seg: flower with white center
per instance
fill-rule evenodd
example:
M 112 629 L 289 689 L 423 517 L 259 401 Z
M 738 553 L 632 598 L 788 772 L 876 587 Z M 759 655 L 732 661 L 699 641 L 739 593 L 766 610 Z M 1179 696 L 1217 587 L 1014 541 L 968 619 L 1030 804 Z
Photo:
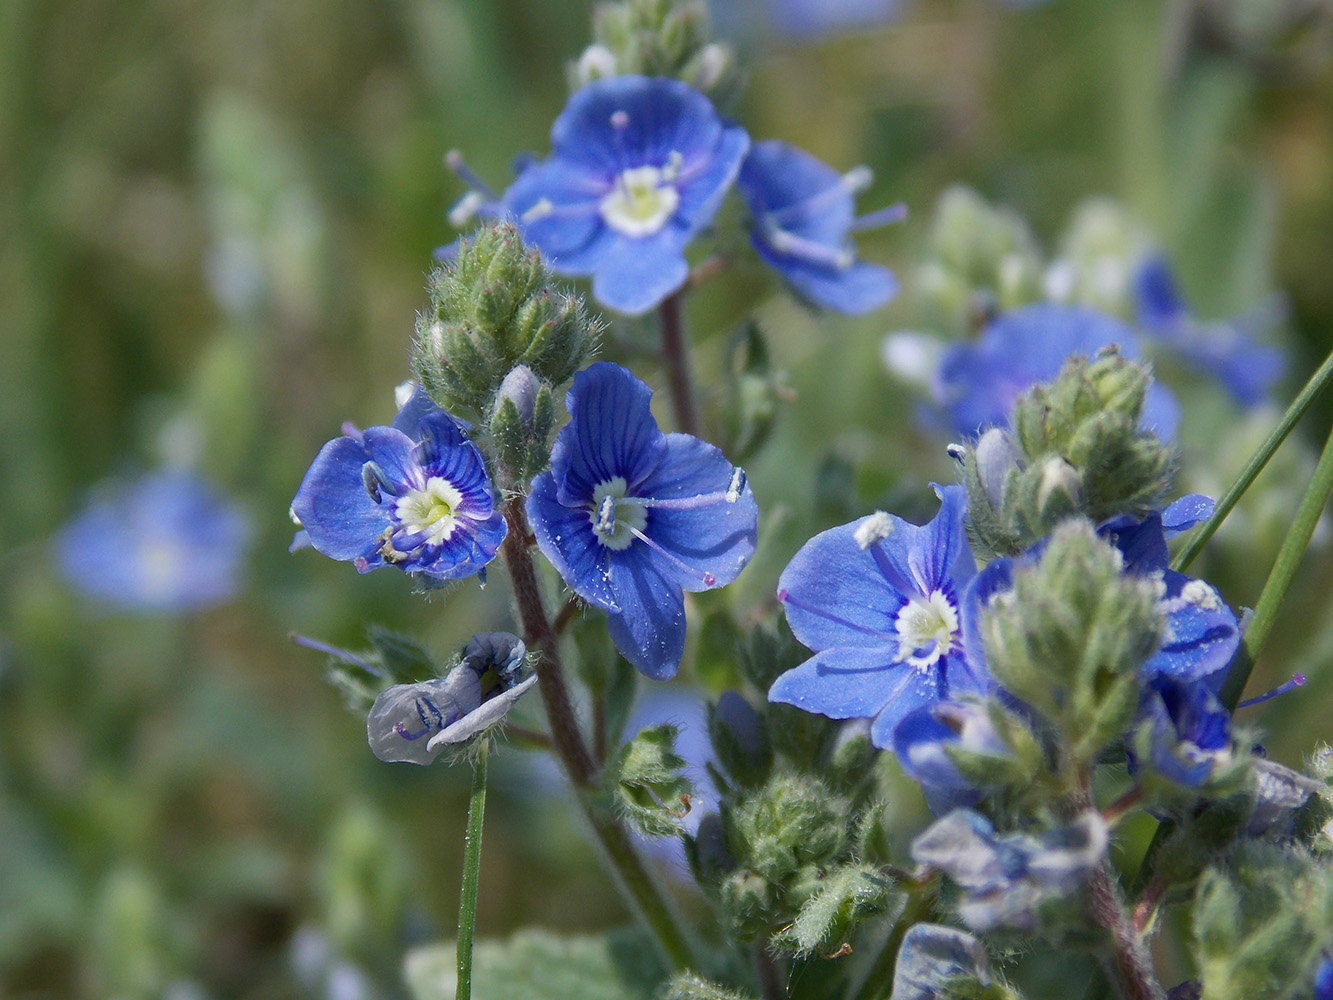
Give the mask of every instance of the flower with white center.
M 923 527 L 881 512 L 819 534 L 804 545 L 780 576 L 778 596 L 794 635 L 816 655 L 780 676 L 769 691 L 769 699 L 837 719 L 872 718 L 871 741 L 881 748 L 892 748 L 894 731 L 903 718 L 917 708 L 966 693 L 985 695 L 994 685 L 981 664 L 971 662 L 964 650 L 964 608 L 959 596 L 977 573 L 963 529 L 966 498 L 961 486 L 935 487 L 941 499 L 940 513 Z
M 524 170 L 495 207 L 495 212 L 513 217 L 526 241 L 538 247 L 558 274 L 593 277 L 593 294 L 604 306 L 636 315 L 652 308 L 683 284 L 689 271 L 683 252 L 689 241 L 711 220 L 738 171 L 750 141 L 743 128 L 722 122 L 708 99 L 679 80 L 623 74 L 595 79 L 575 93 L 552 127 L 552 156 Z
M 576 374 L 565 403 L 571 419 L 555 438 L 550 469 L 534 478 L 525 508 L 539 547 L 578 597 L 607 612 L 610 635 L 621 654 L 649 678 L 666 679 L 675 674 L 684 648 L 685 626 L 683 591 L 701 591 L 730 582 L 746 564 L 755 546 L 757 509 L 743 473 L 729 463 L 717 448 L 691 435 L 661 433 L 649 409 L 650 389 L 622 366 L 600 362 Z
M 465 425 L 434 405 L 419 387 L 406 398 L 392 426 L 369 427 L 362 431 L 348 425 L 343 436 L 326 443 L 306 474 L 292 503 L 292 514 L 302 528 L 293 547 L 307 543 L 331 558 L 352 561 L 360 573 L 388 565 L 443 581 L 479 574 L 495 554 L 507 531 L 503 516 L 498 512 L 482 455 L 467 438 Z

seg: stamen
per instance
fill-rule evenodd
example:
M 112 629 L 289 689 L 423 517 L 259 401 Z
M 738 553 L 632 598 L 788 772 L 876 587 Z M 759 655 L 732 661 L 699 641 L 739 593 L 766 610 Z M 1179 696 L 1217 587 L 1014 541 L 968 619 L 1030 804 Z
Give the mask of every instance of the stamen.
M 661 179 L 667 182 L 672 182 L 678 177 L 683 161 L 683 155 L 678 151 L 673 150 L 669 153 L 666 164 L 661 169 Z
M 864 550 L 889 536 L 894 530 L 894 525 L 889 514 L 880 510 L 875 512 L 854 530 L 854 540 L 860 549 Z
M 373 676 L 382 677 L 382 672 L 371 665 L 361 657 L 347 650 L 324 643 L 292 632 L 289 637 L 294 643 L 303 647 L 335 657 L 345 662 L 358 667 Z
M 713 588 L 716 584 L 716 575 L 707 571 L 700 571 L 690 566 L 673 554 L 667 551 L 653 541 L 641 531 L 631 525 L 625 525 L 634 537 L 641 541 L 678 568 L 702 582 L 705 588 Z
M 735 467 L 724 499 L 728 503 L 736 503 L 745 488 L 746 482 L 746 477 L 744 471 L 739 467 Z
M 469 191 L 462 196 L 450 209 L 447 214 L 447 219 L 451 226 L 458 229 L 464 228 L 486 202 L 486 197 L 477 191 Z
M 1250 707 L 1265 702 L 1304 685 L 1306 681 L 1305 675 L 1296 672 L 1291 679 L 1272 690 L 1264 694 L 1241 702 L 1237 705 L 1237 709 Z
M 457 149 L 451 149 L 446 154 L 444 160 L 445 166 L 470 188 L 484 196 L 488 200 L 495 200 L 498 196 L 495 191 L 480 178 L 465 162 L 461 151 Z
M 729 504 L 738 502 L 746 487 L 747 479 L 742 469 L 734 466 L 728 487 L 723 491 L 678 498 L 661 498 L 626 496 L 617 498 L 618 505 L 648 509 L 681 510 L 692 510 L 724 502 Z
M 851 226 L 852 231 L 863 231 L 901 222 L 908 216 L 908 209 L 905 203 L 898 203 L 853 219 Z
M 855 252 L 845 247 L 834 247 L 795 234 L 778 226 L 771 215 L 764 220 L 762 227 L 764 238 L 775 251 L 791 256 L 800 258 L 812 263 L 841 270 L 849 268 L 855 261 Z

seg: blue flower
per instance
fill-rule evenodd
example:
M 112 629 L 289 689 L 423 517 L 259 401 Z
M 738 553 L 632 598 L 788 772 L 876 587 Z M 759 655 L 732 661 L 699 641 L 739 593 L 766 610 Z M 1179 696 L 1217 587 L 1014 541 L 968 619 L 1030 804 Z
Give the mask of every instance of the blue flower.
M 1164 516 L 1177 527 L 1194 521 L 1183 512 L 1196 507 L 1195 515 L 1211 510 L 1210 504 L 1199 508 L 1197 495 L 1188 495 L 1160 513 L 1155 512 L 1140 521 L 1124 516 L 1101 524 L 1097 532 L 1122 552 L 1126 572 L 1162 580 L 1159 604 L 1164 616 L 1163 636 L 1157 651 L 1140 667 L 1140 675 L 1146 682 L 1162 676 L 1180 682 L 1205 680 L 1216 692 L 1240 643 L 1241 633 L 1236 617 L 1210 584 L 1169 569 Z
M 977 571 L 963 529 L 966 498 L 961 486 L 936 487 L 942 509 L 928 525 L 917 526 L 882 511 L 819 534 L 803 545 L 780 576 L 778 596 L 795 637 L 816 653 L 809 660 L 779 676 L 769 691 L 769 699 L 837 719 L 872 718 L 871 739 L 876 747 L 890 748 L 897 724 L 913 709 L 965 693 L 984 694 L 993 686 L 989 676 L 963 653 L 965 604 L 959 596 Z
M 1078 892 L 1105 855 L 1109 839 L 1107 825 L 1098 812 L 1089 810 L 1065 826 L 1034 836 L 1016 833 L 997 835 L 990 821 L 976 812 L 959 809 L 944 816 L 913 841 L 910 851 L 914 861 L 941 869 L 965 891 L 958 903 L 958 914 L 970 928 L 981 933 L 1001 926 L 1029 930 L 1036 928 L 1038 910 L 1049 898 L 1068 897 Z
M 732 466 L 717 448 L 691 435 L 661 433 L 649 409 L 650 389 L 623 367 L 603 361 L 576 374 L 565 403 L 571 419 L 555 438 L 550 469 L 533 479 L 526 510 L 540 548 L 574 592 L 585 601 L 607 612 L 610 634 L 619 652 L 645 675 L 661 680 L 674 676 L 683 651 L 685 630 L 683 590 L 700 591 L 731 582 L 746 564 L 755 546 L 757 508 L 742 471 Z
M 521 678 L 526 649 L 521 639 L 508 633 L 486 633 L 472 636 L 460 663 L 442 678 L 411 684 L 395 685 L 379 693 L 367 717 L 367 740 L 376 757 L 383 761 L 428 764 L 448 745 L 463 743 L 499 722 L 521 695 L 537 682 L 536 674 Z
M 817 37 L 872 26 L 890 21 L 899 14 L 900 0 L 774 0 L 773 11 L 777 24 L 784 33 L 798 37 Z
M 1179 293 L 1173 276 L 1164 258 L 1154 254 L 1140 264 L 1133 278 L 1133 291 L 1138 323 L 1146 332 L 1202 371 L 1215 377 L 1241 405 L 1251 406 L 1264 401 L 1285 369 L 1284 357 L 1278 349 L 1256 342 L 1253 335 L 1259 328 L 1273 326 L 1277 319 L 1272 306 L 1263 306 L 1251 313 L 1224 322 L 1200 323 L 1189 313 Z
M 766 141 L 753 145 L 742 167 L 738 185 L 754 219 L 750 240 L 763 260 L 778 271 L 800 297 L 819 307 L 852 314 L 867 312 L 887 302 L 897 290 L 897 281 L 888 269 L 857 260 L 850 233 L 901 219 L 906 211 L 899 205 L 856 219 L 852 196 L 870 184 L 870 171 L 863 167 L 842 175 L 808 153 L 780 141 Z
M 218 603 L 231 597 L 239 587 L 242 561 L 249 535 L 248 522 L 233 503 L 217 495 L 195 475 L 181 471 L 162 471 L 131 481 L 105 484 L 87 507 L 60 531 L 56 539 L 56 558 L 59 569 L 73 586 L 93 598 L 122 609 L 147 612 L 177 612 Z
M 949 346 L 941 360 L 935 386 L 935 399 L 945 410 L 956 434 L 973 435 L 990 426 L 1007 424 L 1016 399 L 1034 385 L 1054 379 L 1069 356 L 1093 357 L 1098 351 L 1115 343 L 1125 358 L 1135 359 L 1138 355 L 1133 330 L 1119 321 L 1087 307 L 1040 303 L 1007 313 L 994 320 L 976 341 Z M 1155 381 L 1149 388 L 1140 425 L 1167 441 L 1174 436 L 1178 420 L 1178 407 L 1168 391 Z
M 1333 1000 L 1333 956 L 1325 952 L 1316 970 L 1313 981 L 1313 990 L 1314 1000 Z
M 1175 784 L 1197 789 L 1233 759 L 1229 713 L 1209 686 L 1202 681 L 1178 681 L 1160 674 L 1148 684 L 1143 694 L 1139 711 L 1140 725 L 1152 769 Z M 1135 750 L 1143 746 L 1137 738 L 1131 742 L 1129 761 L 1131 773 L 1135 773 L 1139 765 Z
M 893 750 L 904 772 L 922 786 L 928 805 L 934 814 L 941 815 L 955 808 L 976 804 L 983 797 L 983 790 L 963 776 L 950 757 L 947 748 L 952 747 L 973 754 L 1000 759 L 1013 757 L 1010 749 L 994 726 L 986 703 L 939 701 L 910 712 L 896 728 L 893 735 Z
M 683 284 L 689 272 L 683 248 L 711 219 L 740 168 L 750 140 L 743 128 L 723 123 L 706 97 L 675 79 L 625 75 L 594 81 L 576 92 L 552 126 L 552 156 L 526 169 L 503 196 L 499 211 L 514 217 L 526 240 L 539 248 L 558 274 L 593 277 L 593 294 L 603 305 L 631 315 L 647 311 Z
M 359 573 L 390 565 L 443 582 L 480 573 L 494 556 L 506 533 L 506 524 L 495 503 L 483 456 L 467 438 L 465 425 L 431 403 L 427 394 L 418 387 L 389 426 L 373 426 L 362 431 L 345 424 L 344 435 L 325 444 L 308 470 L 292 503 L 292 515 L 303 528 L 292 547 L 307 543 L 330 558 L 352 561 Z

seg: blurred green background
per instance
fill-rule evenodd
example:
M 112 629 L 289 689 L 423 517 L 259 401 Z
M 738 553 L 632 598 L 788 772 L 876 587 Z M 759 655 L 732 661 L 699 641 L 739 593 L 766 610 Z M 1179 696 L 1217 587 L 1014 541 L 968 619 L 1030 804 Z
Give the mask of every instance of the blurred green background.
M 444 214 L 463 188 L 441 165 L 445 150 L 460 147 L 480 174 L 502 186 L 515 153 L 548 150 L 547 129 L 567 98 L 565 67 L 589 40 L 587 4 L 552 0 L 6 0 L 0 6 L 0 585 L 0 997 L 274 997 L 331 995 L 337 983 L 394 996 L 403 949 L 453 933 L 467 776 L 461 769 L 381 765 L 322 674 L 322 658 L 289 643 L 291 630 L 357 648 L 371 620 L 415 634 L 444 656 L 476 632 L 510 624 L 503 574 L 424 601 L 398 573 L 364 575 L 307 551 L 289 556 L 287 506 L 308 462 L 342 422 L 387 423 L 433 249 L 454 237 Z M 894 23 L 817 39 L 783 38 L 760 0 L 715 0 L 715 20 L 735 27 L 749 82 L 734 112 L 754 137 L 792 140 L 841 168 L 869 162 L 877 178 L 863 205 L 908 202 L 910 221 L 861 241 L 866 257 L 896 269 L 907 290 L 889 309 L 859 320 L 813 316 L 784 297 L 757 267 L 743 267 L 696 294 L 689 310 L 701 383 L 717 378 L 725 333 L 756 309 L 797 397 L 749 471 L 768 529 L 755 562 L 725 599 L 744 619 L 763 614 L 784 560 L 814 531 L 885 504 L 918 521 L 931 513 L 928 481 L 949 476 L 939 440 L 913 428 L 911 395 L 877 360 L 885 332 L 924 324 L 912 281 L 939 192 L 959 181 L 1022 213 L 1051 252 L 1077 204 L 1095 193 L 1119 198 L 1169 252 L 1200 316 L 1226 317 L 1280 289 L 1290 300 L 1288 395 L 1333 343 L 1333 9 L 1300 0 L 1060 0 L 1026 11 L 983 0 L 912 3 Z M 105 477 L 147 471 L 183 449 L 249 513 L 253 529 L 242 594 L 217 608 L 172 618 L 113 613 L 82 598 L 55 571 L 50 538 Z M 479 934 L 533 924 L 569 930 L 615 925 L 626 918 L 548 776 L 511 749 L 497 756 L 485 851 Z M 1255 688 L 1304 668 L 1310 685 L 1267 708 L 1270 753 L 1291 764 L 1332 731 L 1328 558 L 1312 559 Z M 1302 483 L 1291 480 L 1309 456 L 1294 455 L 1263 484 L 1247 528 L 1226 535 L 1201 567 L 1235 606 L 1253 602 Z M 1198 387 L 1182 437 L 1187 479 L 1219 488 L 1270 420 L 1241 433 L 1238 414 Z M 1333 416 L 1325 403 L 1304 448 Z

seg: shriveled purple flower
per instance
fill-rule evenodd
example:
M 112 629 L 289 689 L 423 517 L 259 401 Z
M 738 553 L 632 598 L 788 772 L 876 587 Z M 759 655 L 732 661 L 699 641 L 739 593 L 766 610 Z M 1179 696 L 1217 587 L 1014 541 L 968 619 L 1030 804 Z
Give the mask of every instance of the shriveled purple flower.
M 987 326 L 978 340 L 949 346 L 942 357 L 934 388 L 935 401 L 944 409 L 955 433 L 973 436 L 988 427 L 1007 425 L 1017 397 L 1035 385 L 1055 378 L 1067 358 L 1078 355 L 1090 358 L 1106 347 L 1117 345 L 1122 356 L 1133 360 L 1139 356 L 1134 332 L 1120 321 L 1087 307 L 1040 303 L 1003 314 Z M 1140 424 L 1164 440 L 1173 438 L 1178 421 L 1178 407 L 1169 392 L 1156 381 L 1149 387 Z
M 985 694 L 994 685 L 987 673 L 964 654 L 963 591 L 977 571 L 963 529 L 966 498 L 961 486 L 935 487 L 941 501 L 940 513 L 925 526 L 917 526 L 882 511 L 818 534 L 802 547 L 780 576 L 778 596 L 793 634 L 816 654 L 777 679 L 769 691 L 769 699 L 837 719 L 872 718 L 871 741 L 880 748 L 891 748 L 895 727 L 914 709 L 963 694 Z
M 536 674 L 522 677 L 526 648 L 521 639 L 508 633 L 485 633 L 471 637 L 461 662 L 442 678 L 411 684 L 395 685 L 378 694 L 367 718 L 367 739 L 376 757 L 387 762 L 431 763 L 444 747 L 462 743 L 499 722 L 521 695 L 536 683 Z
M 742 470 L 731 465 L 717 448 L 688 434 L 662 434 L 648 407 L 652 390 L 623 367 L 603 361 L 576 374 L 565 403 L 571 419 L 555 438 L 550 469 L 533 479 L 526 509 L 539 547 L 578 597 L 607 612 L 610 634 L 619 652 L 645 675 L 662 680 L 675 675 L 684 648 L 685 622 L 683 591 L 707 590 L 734 580 L 754 551 L 758 510 Z
M 944 981 L 973 980 L 983 988 L 990 985 L 992 977 L 989 962 L 984 945 L 974 936 L 958 928 L 926 923 L 916 923 L 909 928 L 903 938 L 895 965 L 892 991 L 889 1000 L 938 1000 Z
M 1270 304 L 1227 321 L 1201 322 L 1194 318 L 1186 307 L 1166 260 L 1161 255 L 1152 255 L 1140 263 L 1133 278 L 1133 293 L 1139 326 L 1147 333 L 1197 368 L 1217 379 L 1240 404 L 1250 406 L 1266 401 L 1285 368 L 1285 357 L 1279 349 L 1257 342 L 1254 334 L 1279 322 L 1279 310 Z
M 710 221 L 739 170 L 750 140 L 743 128 L 722 121 L 707 98 L 683 83 L 670 78 L 626 75 L 597 80 L 578 90 L 552 126 L 552 156 L 525 169 L 503 196 L 497 210 L 514 218 L 526 241 L 539 248 L 558 274 L 593 277 L 593 294 L 600 303 L 624 313 L 639 314 L 651 308 L 682 285 L 689 271 L 683 248 Z
M 1036 926 L 1038 908 L 1047 898 L 1069 896 L 1082 890 L 1090 873 L 1102 862 L 1110 839 L 1107 825 L 1098 812 L 1088 811 L 1062 827 L 1037 835 L 996 833 L 990 821 L 976 812 L 959 809 L 944 816 L 913 841 L 910 854 L 916 862 L 941 869 L 965 891 L 958 904 L 959 915 L 970 928 L 981 933 L 1001 926 L 1031 931 Z
M 248 522 L 234 503 L 220 496 L 196 475 L 182 471 L 161 471 L 130 481 L 103 484 L 86 508 L 60 531 L 55 540 L 56 562 L 63 576 L 78 590 L 111 608 L 151 613 L 179 612 L 225 601 L 237 591 L 249 532 Z
M 466 425 L 437 407 L 419 387 L 404 403 L 392 425 L 360 429 L 344 424 L 344 435 L 325 444 L 308 470 L 292 503 L 292 514 L 302 528 L 292 547 L 308 544 L 331 558 L 351 561 L 360 573 L 388 565 L 444 582 L 481 573 L 505 537 L 506 523 L 497 508 L 482 453 L 467 438 Z
M 803 150 L 779 141 L 755 143 L 745 160 L 737 183 L 754 219 L 750 240 L 761 258 L 775 269 L 800 297 L 818 307 L 851 314 L 863 313 L 886 303 L 896 292 L 897 281 L 888 269 L 858 260 L 851 233 L 903 219 L 906 209 L 900 205 L 860 217 L 855 217 L 853 196 L 871 183 L 870 169 L 862 166 L 842 175 Z

